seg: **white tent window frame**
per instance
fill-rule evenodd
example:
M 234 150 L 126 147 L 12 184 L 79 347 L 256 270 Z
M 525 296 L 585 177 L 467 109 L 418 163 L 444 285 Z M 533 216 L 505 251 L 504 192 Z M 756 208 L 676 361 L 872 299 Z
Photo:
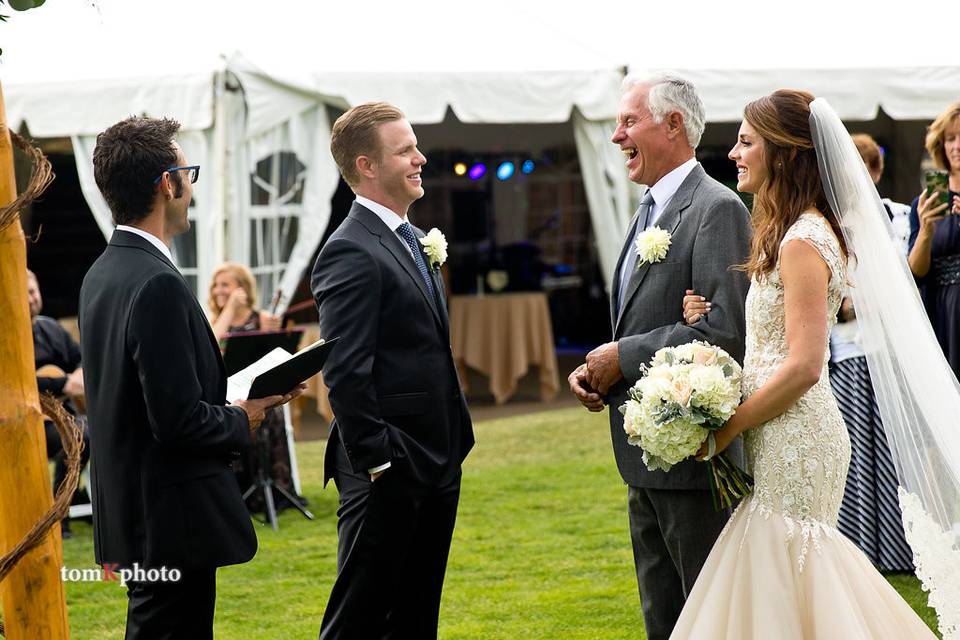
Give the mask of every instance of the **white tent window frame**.
M 184 278 L 199 295 L 203 293 L 204 285 L 199 280 L 200 275 L 198 262 L 200 248 L 198 240 L 200 236 L 197 226 L 197 207 L 192 202 L 188 209 L 188 220 L 190 224 L 190 231 L 173 238 L 170 248 L 174 263 Z M 193 244 L 189 248 L 188 244 Z
M 306 214 L 303 202 L 303 192 L 310 170 L 294 152 L 282 146 L 255 161 L 249 176 L 250 184 L 246 224 L 248 245 L 242 253 L 257 281 L 257 288 L 261 295 L 261 306 L 272 305 L 276 291 L 287 269 L 294 246 L 299 238 L 300 222 Z M 256 169 L 264 162 L 268 163 L 269 174 L 266 178 Z M 284 169 L 292 165 L 295 171 L 294 175 L 284 175 Z

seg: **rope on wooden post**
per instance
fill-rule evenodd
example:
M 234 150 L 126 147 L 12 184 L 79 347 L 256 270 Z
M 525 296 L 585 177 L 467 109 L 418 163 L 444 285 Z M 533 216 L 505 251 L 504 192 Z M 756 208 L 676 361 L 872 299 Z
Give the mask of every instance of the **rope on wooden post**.
M 80 464 L 80 455 L 83 445 L 82 432 L 73 419 L 51 394 L 43 394 L 39 399 L 43 412 L 52 419 L 61 436 L 67 467 L 66 478 L 57 489 L 53 505 L 12 550 L 0 559 L 0 583 L 4 580 L 22 557 L 43 542 L 50 528 L 68 513 L 71 500 L 79 480 Z M 12 142 L 26 154 L 31 166 L 31 176 L 25 191 L 7 205 L 0 208 L 0 232 L 18 222 L 20 212 L 42 194 L 54 178 L 52 166 L 41 150 L 14 132 L 8 131 Z M 4 622 L 0 619 L 0 636 L 5 636 Z M 6 129 L 6 123 L 0 115 L 0 130 Z M 0 98 L 0 114 L 2 113 L 2 98 Z
M 62 403 L 47 391 L 39 397 L 42 412 L 53 421 L 60 435 L 66 460 L 67 471 L 65 479 L 56 490 L 54 504 L 9 553 L 0 558 L 0 583 L 4 579 L 22 557 L 40 544 L 50 529 L 67 515 L 73 495 L 78 485 L 80 473 L 80 459 L 83 446 L 82 431 L 74 419 L 65 409 Z M 0 637 L 4 634 L 3 625 L 0 621 Z
M 47 188 L 54 178 L 54 173 L 49 161 L 40 149 L 34 146 L 27 140 L 10 130 L 11 141 L 28 156 L 31 166 L 31 179 L 24 192 L 8 205 L 0 209 L 0 230 L 4 229 L 18 220 L 20 211 L 31 203 Z

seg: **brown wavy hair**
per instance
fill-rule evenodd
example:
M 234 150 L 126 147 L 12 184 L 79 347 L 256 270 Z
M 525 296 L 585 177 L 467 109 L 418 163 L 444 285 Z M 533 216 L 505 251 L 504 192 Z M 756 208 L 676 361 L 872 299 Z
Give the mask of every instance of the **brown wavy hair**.
M 752 220 L 753 234 L 749 260 L 738 267 L 753 277 L 763 277 L 775 270 L 779 254 L 779 246 L 788 230 L 804 212 L 814 208 L 821 212 L 828 221 L 839 241 L 843 255 L 847 258 L 847 249 L 836 214 L 831 210 L 822 186 L 809 122 L 810 112 L 809 104 L 816 98 L 806 91 L 782 89 L 750 103 L 745 107 L 744 118 L 764 141 L 764 158 L 768 176 L 755 195 L 753 202 Z

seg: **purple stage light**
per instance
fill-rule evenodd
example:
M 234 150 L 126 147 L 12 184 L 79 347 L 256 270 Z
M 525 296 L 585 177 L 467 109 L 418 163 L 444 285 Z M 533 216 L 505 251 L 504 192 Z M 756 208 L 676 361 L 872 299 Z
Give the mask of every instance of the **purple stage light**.
M 482 163 L 475 163 L 469 170 L 468 175 L 471 180 L 477 180 L 481 178 L 485 175 L 487 170 L 486 166 Z

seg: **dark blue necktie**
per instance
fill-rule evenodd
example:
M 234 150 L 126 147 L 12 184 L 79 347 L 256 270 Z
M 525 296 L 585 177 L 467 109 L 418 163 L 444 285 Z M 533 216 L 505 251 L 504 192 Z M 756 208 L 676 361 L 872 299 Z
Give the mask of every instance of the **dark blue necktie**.
M 435 298 L 435 294 L 428 268 L 424 259 L 424 255 L 420 244 L 410 224 L 405 222 L 397 227 L 397 233 L 404 239 L 411 251 L 417 267 L 426 285 L 428 292 Z

